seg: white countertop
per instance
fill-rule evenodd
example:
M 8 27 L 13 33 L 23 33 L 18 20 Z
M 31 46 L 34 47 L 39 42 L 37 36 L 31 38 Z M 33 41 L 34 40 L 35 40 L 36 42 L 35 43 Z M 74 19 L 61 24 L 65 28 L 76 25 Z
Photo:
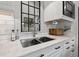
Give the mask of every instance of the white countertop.
M 32 52 L 46 47 L 57 43 L 63 41 L 67 39 L 72 38 L 72 36 L 56 36 L 46 35 L 46 36 L 51 38 L 55 38 L 56 39 L 45 43 L 43 43 L 32 46 L 24 48 L 22 46 L 20 42 L 20 40 L 17 40 L 13 42 L 9 40 L 0 40 L 0 56 L 3 57 L 14 57 L 23 56 L 24 55 Z M 29 38 L 25 38 L 25 39 L 32 38 L 34 37 L 27 37 Z M 42 37 L 40 36 L 39 36 L 37 37 Z

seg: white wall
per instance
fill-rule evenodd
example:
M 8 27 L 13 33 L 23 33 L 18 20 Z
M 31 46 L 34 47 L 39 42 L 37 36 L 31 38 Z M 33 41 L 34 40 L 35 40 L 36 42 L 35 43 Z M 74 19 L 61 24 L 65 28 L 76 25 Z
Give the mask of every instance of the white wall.
M 15 20 L 15 30 L 18 29 L 19 29 L 19 34 L 20 32 L 20 2 L 18 1 L 0 1 L 0 10 L 9 11 L 7 12 L 11 12 L 15 15 L 13 15 Z
M 43 1 L 43 7 L 44 9 L 54 1 Z
M 10 11 L 14 13 L 15 21 L 15 30 L 18 29 L 19 31 L 20 37 L 26 37 L 33 36 L 32 33 L 22 32 L 21 31 L 21 18 L 20 20 L 21 16 L 20 18 L 21 14 L 20 7 L 20 1 L 11 1 L 13 2 L 9 1 L 3 1 L 5 2 L 0 1 L 0 8 L 1 10 L 5 10 Z M 41 14 L 40 12 L 41 16 L 41 21 L 40 19 L 41 23 L 41 31 L 37 33 L 40 33 L 38 34 L 43 33 L 48 33 L 48 30 L 50 25 L 46 26 L 48 25 L 45 25 L 44 20 L 44 6 L 46 8 L 51 2 L 50 0 L 49 2 L 45 2 L 45 6 L 41 1 Z
M 20 37 L 24 37 L 33 36 L 32 33 L 22 32 L 21 31 L 21 10 L 19 9 L 21 9 L 20 5 L 20 1 L 3 1 L 5 2 L 1 1 L 0 2 L 0 9 L 2 10 L 6 10 L 14 13 L 15 21 L 15 30 L 19 29 L 17 30 L 19 30 Z M 45 29 L 44 21 L 42 20 L 44 20 L 43 17 L 44 17 L 43 14 L 44 14 L 43 11 L 43 5 L 41 5 L 41 31 L 38 33 L 44 32 L 45 33 L 46 32 Z

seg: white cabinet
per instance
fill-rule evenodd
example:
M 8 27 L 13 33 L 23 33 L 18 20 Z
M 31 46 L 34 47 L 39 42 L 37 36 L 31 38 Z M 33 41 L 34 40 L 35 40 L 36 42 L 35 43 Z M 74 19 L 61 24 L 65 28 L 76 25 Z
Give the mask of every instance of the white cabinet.
M 23 55 L 22 57 L 74 57 L 75 55 L 74 56 L 75 46 L 74 41 L 75 43 L 75 41 L 71 39 L 68 39 L 66 40 L 53 45 L 46 47 L 42 49 L 40 49 L 31 53 Z
M 72 55 L 71 51 L 71 47 L 69 46 L 64 49 L 64 54 L 63 52 L 64 56 L 65 57 L 71 57 Z
M 64 48 L 63 57 L 74 57 L 75 47 L 75 43 L 74 39 L 70 40 L 72 39 L 68 40 L 67 40 L 64 45 Z
M 72 57 L 76 57 L 75 53 L 76 49 L 76 46 L 75 41 L 76 40 L 72 39 L 71 44 L 71 49 L 72 47 L 71 53 L 72 51 Z
M 53 53 L 52 53 L 47 57 L 75 57 L 75 40 L 73 39 L 69 39 L 65 41 L 63 45 L 64 45 L 63 48 L 59 49 L 57 52 Z
M 64 19 L 65 20 L 73 21 L 73 18 L 63 15 L 63 2 L 61 1 L 55 1 L 57 2 L 52 2 L 51 4 L 46 7 L 48 8 L 45 8 L 44 13 L 44 18 L 45 22 L 46 22 L 54 20 Z
M 51 55 L 53 55 L 60 50 L 63 49 L 63 43 L 65 42 L 60 42 L 62 43 L 58 43 L 54 45 L 52 45 L 47 47 L 33 52 L 28 54 L 23 55 L 22 57 L 51 57 Z
M 48 57 L 62 57 L 63 55 L 63 51 L 65 50 L 61 49 L 60 49 L 56 52 L 52 53 L 47 56 Z
M 57 52 L 54 56 L 55 57 L 63 57 L 63 52 L 64 50 L 62 48 L 61 50 Z

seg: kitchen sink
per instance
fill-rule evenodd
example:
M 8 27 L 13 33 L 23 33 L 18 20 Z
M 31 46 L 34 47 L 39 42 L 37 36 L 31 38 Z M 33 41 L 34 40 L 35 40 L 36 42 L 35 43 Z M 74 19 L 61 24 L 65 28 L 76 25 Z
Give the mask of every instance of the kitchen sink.
M 22 47 L 27 47 L 39 44 L 53 40 L 55 40 L 47 37 L 39 37 L 41 38 L 29 39 L 21 39 L 20 41 L 22 45 Z
M 38 44 L 40 44 L 40 42 L 35 39 L 29 40 L 30 39 L 26 40 L 28 39 L 24 39 L 20 40 L 23 47 L 26 47 Z

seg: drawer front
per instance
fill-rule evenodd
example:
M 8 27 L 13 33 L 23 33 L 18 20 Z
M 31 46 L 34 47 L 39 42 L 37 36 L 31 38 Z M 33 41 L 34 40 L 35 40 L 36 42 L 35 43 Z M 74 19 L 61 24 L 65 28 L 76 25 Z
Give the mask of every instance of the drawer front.
M 48 57 L 62 57 L 64 55 L 62 55 L 64 50 L 62 49 L 60 50 L 55 53 L 51 53 Z
M 74 52 L 75 44 L 75 40 L 73 39 L 68 39 L 70 40 L 66 40 L 64 46 L 64 52 L 63 56 L 66 57 L 72 57 Z
M 68 39 L 67 41 L 66 39 L 64 46 L 67 47 L 67 46 L 75 44 L 75 40 L 73 39 Z
M 59 50 L 63 48 L 63 46 L 64 42 L 59 42 L 61 43 L 58 43 L 54 45 L 49 46 L 43 49 L 38 50 L 36 51 L 23 56 L 24 57 L 47 57 L 49 54 L 54 53 L 55 53 Z
M 75 44 L 75 39 L 72 39 L 71 42 L 71 44 Z
M 63 57 L 71 57 L 71 52 L 72 48 L 73 47 L 69 46 L 64 48 Z

